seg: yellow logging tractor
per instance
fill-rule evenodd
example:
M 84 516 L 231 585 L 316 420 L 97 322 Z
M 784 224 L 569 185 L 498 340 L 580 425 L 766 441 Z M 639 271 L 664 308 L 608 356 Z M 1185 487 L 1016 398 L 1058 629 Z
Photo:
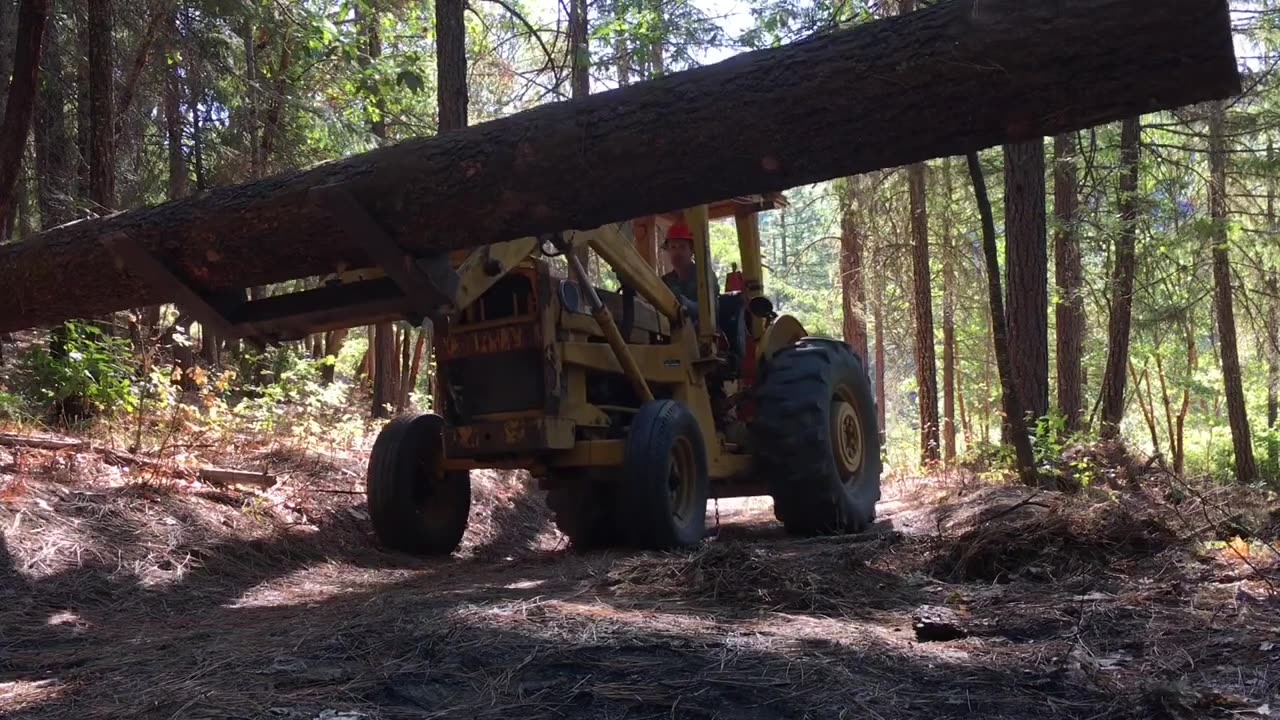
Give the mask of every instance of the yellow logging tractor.
M 880 444 L 872 388 L 863 361 L 844 342 L 808 336 L 796 318 L 777 314 L 763 290 L 757 214 L 786 204 L 780 195 L 759 194 L 585 231 L 572 231 L 493 244 L 451 259 L 436 286 L 445 300 L 435 315 L 436 413 L 396 418 L 383 429 L 372 450 L 367 477 L 368 506 L 377 538 L 388 547 L 417 554 L 450 554 L 462 540 L 470 510 L 470 470 L 483 468 L 526 469 L 544 491 L 558 527 L 579 548 L 622 546 L 657 549 L 687 546 L 704 538 L 708 499 L 771 494 L 777 517 L 791 534 L 859 532 L 872 524 L 880 491 Z M 658 239 L 676 222 L 691 230 L 697 298 L 680 298 L 659 275 Z M 742 271 L 728 275 L 724 293 L 714 278 L 709 242 L 710 222 L 731 217 L 736 225 Z M 594 288 L 583 260 L 588 247 L 611 270 L 619 291 Z

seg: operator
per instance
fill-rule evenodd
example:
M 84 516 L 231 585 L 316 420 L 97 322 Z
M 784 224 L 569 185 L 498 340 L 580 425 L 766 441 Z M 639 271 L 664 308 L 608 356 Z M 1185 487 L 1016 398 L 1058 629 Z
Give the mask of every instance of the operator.
M 672 271 L 662 276 L 662 280 L 673 292 L 696 324 L 698 317 L 698 298 L 697 269 L 694 261 L 693 236 L 687 224 L 682 221 L 677 221 L 668 229 L 664 239 L 663 248 L 667 253 Z M 719 284 L 711 271 L 711 296 L 714 304 Z

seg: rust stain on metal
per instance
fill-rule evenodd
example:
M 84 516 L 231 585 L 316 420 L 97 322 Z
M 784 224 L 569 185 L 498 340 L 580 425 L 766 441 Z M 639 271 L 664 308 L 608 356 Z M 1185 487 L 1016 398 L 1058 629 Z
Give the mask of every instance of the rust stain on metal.
M 505 440 L 508 445 L 517 445 L 523 442 L 528 432 L 529 427 L 528 423 L 522 420 L 509 420 L 504 423 L 504 432 Z
M 537 325 L 524 323 L 480 330 L 451 332 L 442 339 L 443 350 L 442 355 L 447 358 L 455 358 L 525 349 L 540 346 L 540 339 Z

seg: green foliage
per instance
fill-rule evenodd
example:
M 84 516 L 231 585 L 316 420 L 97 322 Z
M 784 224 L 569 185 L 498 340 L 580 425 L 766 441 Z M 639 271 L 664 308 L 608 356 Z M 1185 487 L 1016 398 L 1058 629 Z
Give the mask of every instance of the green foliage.
M 236 419 L 259 431 L 274 434 L 288 434 L 309 438 L 322 437 L 326 431 L 326 421 L 342 415 L 345 410 L 348 386 L 341 383 L 324 384 L 321 379 L 322 362 L 302 356 L 290 348 L 273 348 L 268 350 L 264 359 L 267 370 L 260 374 L 261 381 L 253 385 L 251 394 L 233 405 L 232 413 Z
M 1258 459 L 1259 471 L 1262 478 L 1274 486 L 1280 486 L 1280 426 L 1268 428 L 1264 426 L 1258 429 L 1255 433 L 1254 447 L 1263 450 Z
M 20 391 L 29 407 L 41 414 L 60 416 L 73 420 L 101 412 L 130 411 L 136 409 L 137 399 L 133 384 L 136 368 L 129 340 L 109 336 L 94 324 L 70 322 L 64 325 L 56 351 L 46 347 L 34 347 L 24 354 L 19 363 Z
M 26 418 L 25 406 L 21 398 L 16 394 L 6 391 L 0 390 L 0 419 L 11 420 L 20 420 Z

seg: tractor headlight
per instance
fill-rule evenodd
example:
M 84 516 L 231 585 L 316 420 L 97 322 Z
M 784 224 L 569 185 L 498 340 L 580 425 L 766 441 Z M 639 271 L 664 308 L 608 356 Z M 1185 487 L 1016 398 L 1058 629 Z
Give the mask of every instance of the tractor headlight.
M 581 292 L 576 284 L 566 280 L 562 280 L 559 284 L 558 292 L 562 308 L 566 311 L 574 313 L 580 312 L 581 306 Z

